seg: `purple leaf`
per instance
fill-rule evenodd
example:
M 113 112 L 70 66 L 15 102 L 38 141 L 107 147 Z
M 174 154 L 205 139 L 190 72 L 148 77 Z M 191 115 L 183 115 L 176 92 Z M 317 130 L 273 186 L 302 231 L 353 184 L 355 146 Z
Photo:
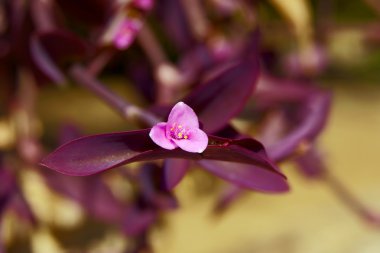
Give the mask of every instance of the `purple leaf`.
M 82 58 L 86 56 L 88 52 L 88 48 L 86 43 L 75 34 L 67 31 L 61 30 L 55 30 L 51 31 L 41 32 L 37 34 L 37 36 L 41 43 L 43 47 L 56 63 L 61 64 L 67 63 L 69 61 L 77 61 Z
M 161 21 L 166 31 L 171 31 L 166 34 L 170 37 L 170 41 L 174 42 L 176 47 L 181 50 L 185 50 L 189 48 L 195 44 L 195 40 L 192 35 L 190 28 L 186 19 L 186 15 L 182 7 L 180 2 L 176 1 L 166 0 L 161 0 L 156 6 L 155 10 L 157 19 Z
M 240 187 L 256 190 L 264 192 L 285 192 L 289 190 L 289 187 L 285 178 L 281 177 L 274 173 L 263 169 L 257 166 L 248 164 L 243 164 L 221 161 L 200 161 L 199 163 L 203 168 L 227 181 L 228 181 Z
M 30 42 L 30 52 L 32 60 L 34 63 L 36 68 L 49 78 L 56 83 L 61 84 L 65 82 L 65 77 L 60 67 L 73 60 L 77 60 L 83 57 L 87 54 L 87 45 L 73 34 L 68 32 L 57 30 L 54 31 L 42 32 L 33 35 Z
M 195 111 L 203 125 L 205 132 L 212 133 L 222 128 L 235 116 L 240 112 L 251 95 L 257 82 L 259 72 L 258 51 L 258 34 L 256 31 L 252 36 L 251 40 L 247 48 L 244 52 L 243 60 L 222 72 L 196 89 L 190 94 L 184 98 L 184 102 L 188 104 Z
M 311 142 L 322 130 L 326 123 L 329 111 L 330 110 L 331 96 L 329 93 L 321 92 L 317 92 L 319 93 L 312 94 L 305 104 L 305 111 L 303 114 L 303 119 L 299 125 L 284 137 L 272 145 L 268 146 L 268 154 L 270 158 L 276 161 L 281 161 L 289 156 L 294 153 L 294 152 L 302 141 L 307 141 Z
M 197 160 L 208 159 L 251 164 L 255 167 L 245 166 L 238 166 L 238 164 L 228 163 L 239 168 L 237 173 L 233 173 L 224 163 L 222 172 L 215 171 L 215 165 L 208 169 L 221 177 L 234 182 L 241 180 L 244 187 L 253 187 L 259 183 L 249 184 L 250 178 L 238 179 L 239 176 L 249 176 L 254 177 L 255 171 L 258 171 L 260 177 L 265 177 L 261 175 L 273 174 L 273 178 L 285 178 L 268 159 L 262 144 L 252 139 L 239 139 L 235 140 L 211 136 L 209 136 L 209 143 L 207 149 L 202 153 L 192 153 L 184 151 L 180 149 L 170 150 L 166 150 L 161 148 L 152 142 L 148 135 L 150 129 L 134 131 L 91 136 L 80 138 L 62 146 L 45 158 L 40 164 L 61 173 L 76 176 L 85 176 L 97 173 L 125 164 L 138 161 L 146 161 L 158 159 L 173 158 L 179 158 Z
M 189 161 L 184 159 L 166 159 L 164 165 L 164 180 L 165 188 L 168 190 L 173 190 L 179 183 L 184 177 L 189 168 Z
M 98 26 L 104 24 L 112 14 L 112 10 L 115 6 L 116 1 L 112 0 L 83 0 L 79 1 L 73 0 L 55 0 L 56 4 L 63 10 L 64 14 L 75 19 L 83 22 L 90 25 Z
M 41 43 L 37 36 L 32 36 L 30 43 L 30 46 L 31 56 L 35 64 L 39 69 L 42 73 L 43 73 L 54 82 L 58 84 L 62 84 L 66 82 L 65 76 L 46 51 L 41 44 Z
M 99 175 L 94 175 L 86 178 L 72 177 L 67 176 L 55 173 L 51 171 L 42 171 L 46 181 L 50 188 L 66 197 L 67 197 L 78 203 L 90 214 L 103 220 L 110 222 L 119 222 L 122 217 L 123 217 L 126 206 L 115 198 L 111 191 Z
M 100 175 L 96 175 L 85 178 L 71 177 L 55 173 L 51 171 L 43 170 L 41 172 L 50 188 L 81 205 L 89 214 L 108 222 L 120 222 L 121 218 L 123 217 L 126 206 L 114 196 L 109 188 L 105 183 Z M 61 126 L 59 134 L 59 143 L 64 143 L 79 138 L 82 134 L 78 127 L 72 124 L 65 124 Z
M 299 103 L 304 101 L 309 98 L 311 93 L 316 92 L 316 89 L 313 87 L 304 83 L 299 83 L 293 80 L 285 80 L 266 75 L 260 77 L 257 88 L 254 93 L 253 98 L 255 102 L 255 105 L 258 110 L 262 110 L 284 103 Z

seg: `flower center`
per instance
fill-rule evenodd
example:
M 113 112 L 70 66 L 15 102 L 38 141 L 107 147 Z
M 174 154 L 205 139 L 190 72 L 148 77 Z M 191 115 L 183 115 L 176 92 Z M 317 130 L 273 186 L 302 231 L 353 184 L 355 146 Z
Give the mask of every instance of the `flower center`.
M 188 139 L 189 137 L 189 129 L 180 124 L 174 123 L 171 127 L 169 133 L 170 137 L 179 140 L 184 139 Z

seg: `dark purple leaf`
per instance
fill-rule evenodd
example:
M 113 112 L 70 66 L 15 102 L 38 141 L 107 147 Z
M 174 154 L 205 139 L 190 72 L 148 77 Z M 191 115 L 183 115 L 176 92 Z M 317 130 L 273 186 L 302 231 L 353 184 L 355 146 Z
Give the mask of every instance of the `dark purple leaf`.
M 303 141 L 311 142 L 322 130 L 327 120 L 328 115 L 330 108 L 331 98 L 331 94 L 323 92 L 319 92 L 310 96 L 306 103 L 305 108 L 303 115 L 303 120 L 299 123 L 297 127 L 274 144 L 267 147 L 268 152 L 268 156 L 272 159 L 276 161 L 281 161 L 293 154 L 299 145 Z
M 252 139 L 241 139 L 235 140 L 217 137 L 209 136 L 209 144 L 206 150 L 202 154 L 186 152 L 180 149 L 170 150 L 165 150 L 154 144 L 148 135 L 150 129 L 135 131 L 98 135 L 80 138 L 62 146 L 48 156 L 42 161 L 42 165 L 64 174 L 79 176 L 84 176 L 97 173 L 125 164 L 138 161 L 146 161 L 158 159 L 173 158 L 179 158 L 197 160 L 217 160 L 251 164 L 255 167 L 245 166 L 239 166 L 233 163 L 229 164 L 239 167 L 238 172 L 234 174 L 224 162 L 222 172 L 214 172 L 223 178 L 235 182 L 241 180 L 244 187 L 255 187 L 259 184 L 255 182 L 250 185 L 250 178 L 239 179 L 235 177 L 244 176 L 250 176 L 254 178 L 254 174 L 247 171 L 259 171 L 260 176 L 268 174 L 260 171 L 266 171 L 271 174 L 273 178 L 277 177 L 283 179 L 285 178 L 268 159 L 262 144 Z M 213 172 L 216 170 L 214 165 L 209 170 Z
M 126 205 L 116 199 L 109 188 L 105 183 L 100 174 L 85 178 L 71 177 L 44 170 L 42 173 L 45 178 L 46 182 L 50 187 L 52 189 L 66 197 L 71 199 L 79 204 L 90 214 L 103 220 L 110 222 L 119 222 L 123 216 L 126 208 Z M 63 143 L 74 140 L 82 135 L 80 130 L 74 125 L 70 124 L 66 124 L 61 127 L 59 135 L 59 142 L 63 144 Z
M 254 165 L 234 163 L 230 162 L 220 161 L 200 161 L 199 164 L 208 171 L 240 187 L 256 190 L 264 192 L 285 192 L 289 190 L 289 187 L 285 178 L 281 177 L 274 173 Z
M 51 172 L 52 171 L 42 171 L 46 181 L 50 188 L 66 197 L 71 199 L 79 204 L 90 214 L 103 220 L 110 222 L 119 222 L 123 216 L 126 208 L 126 205 L 117 200 L 108 187 L 103 181 L 99 174 L 84 178 L 76 177 L 71 177 Z
M 132 54 L 134 53 L 127 49 L 127 56 L 130 60 L 126 62 L 127 66 L 127 75 L 132 81 L 132 82 L 143 96 L 146 99 L 151 102 L 153 102 L 155 98 L 156 94 L 156 88 L 152 69 L 151 68 L 148 61 L 140 55 Z
M 24 60 L 25 54 L 27 50 L 28 46 L 27 45 L 31 30 L 33 25 L 28 15 L 28 10 L 26 5 L 23 0 L 14 0 L 9 2 L 9 12 L 3 12 L 3 16 L 8 14 L 8 16 L 4 16 L 6 22 L 9 26 L 10 31 L 10 35 L 9 39 L 11 43 L 10 45 L 12 50 L 13 56 L 18 60 Z
M 185 50 L 193 46 L 195 42 L 195 40 L 192 35 L 189 25 L 186 19 L 186 15 L 182 7 L 180 2 L 176 1 L 166 0 L 162 0 L 156 4 L 155 12 L 156 12 L 157 19 L 161 21 L 166 31 L 170 31 L 166 35 L 170 37 L 170 41 L 173 41 L 178 49 Z
M 36 35 L 40 42 L 43 47 L 49 55 L 55 62 L 59 64 L 63 64 L 72 61 L 77 61 L 81 59 L 87 55 L 88 51 L 87 45 L 84 41 L 74 34 L 70 32 L 62 30 L 52 30 L 54 31 L 41 32 Z
M 30 46 L 31 56 L 35 64 L 39 69 L 42 73 L 43 73 L 54 82 L 58 84 L 62 84 L 66 82 L 65 76 L 46 51 L 41 44 L 40 40 L 36 37 L 38 36 L 33 36 L 30 42 Z
M 87 47 L 84 42 L 73 34 L 65 31 L 56 30 L 54 31 L 43 32 L 32 35 L 30 42 L 30 52 L 32 60 L 36 68 L 49 78 L 56 83 L 61 84 L 65 82 L 65 77 L 61 69 L 61 67 L 74 60 L 78 60 L 84 57 L 87 53 Z
M 259 73 L 258 48 L 258 34 L 256 31 L 252 36 L 251 40 L 244 52 L 243 60 L 225 70 L 193 91 L 193 92 L 182 100 L 191 107 L 197 114 L 201 123 L 203 123 L 203 127 L 206 132 L 212 133 L 222 128 L 235 116 L 240 112 L 251 95 L 255 87 Z
M 176 185 L 181 181 L 186 174 L 187 171 L 189 167 L 189 161 L 184 159 L 166 159 L 164 165 L 164 180 L 165 188 L 168 190 L 173 190 Z
M 90 25 L 94 25 L 98 26 L 104 24 L 112 14 L 112 10 L 115 5 L 115 0 L 83 0 L 79 1 L 73 0 L 56 0 L 57 5 L 62 9 L 67 16 L 71 17 L 77 20 Z
M 200 82 L 200 79 L 204 73 L 204 72 L 209 70 L 217 64 L 219 63 L 214 58 L 209 50 L 206 45 L 200 44 L 202 45 L 198 45 L 185 53 L 180 61 L 179 65 L 181 70 L 188 76 L 189 82 L 193 83 Z
M 255 105 L 258 110 L 263 110 L 280 104 L 287 103 L 299 103 L 305 101 L 309 97 L 311 93 L 315 92 L 315 88 L 303 83 L 299 83 L 293 80 L 285 80 L 266 75 L 260 77 L 257 88 L 254 93 L 253 98 L 255 102 Z
M 205 169 L 230 182 L 235 184 L 237 186 L 254 189 L 265 192 L 284 192 L 289 190 L 289 186 L 284 178 L 280 178 L 272 173 L 266 173 L 269 171 L 263 171 L 258 167 L 254 165 L 250 165 L 234 163 L 225 162 L 203 161 L 199 163 L 205 168 Z M 229 125 L 220 131 L 219 130 L 218 135 L 230 138 L 245 138 L 235 130 L 232 126 Z M 241 173 L 248 173 L 243 178 Z M 265 151 L 262 156 L 266 156 Z M 249 178 L 250 181 L 244 180 Z M 238 193 L 234 199 L 238 197 Z M 274 166 L 275 170 L 278 168 Z M 229 201 L 232 202 L 233 198 Z M 263 148 L 262 152 L 265 150 Z

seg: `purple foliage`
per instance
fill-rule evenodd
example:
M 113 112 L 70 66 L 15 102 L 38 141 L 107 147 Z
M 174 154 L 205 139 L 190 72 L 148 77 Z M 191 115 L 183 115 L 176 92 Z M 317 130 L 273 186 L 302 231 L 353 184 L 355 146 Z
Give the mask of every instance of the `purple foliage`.
M 153 143 L 148 134 L 150 129 L 119 133 L 90 136 L 77 139 L 62 146 L 48 156 L 42 161 L 42 165 L 67 175 L 83 176 L 90 175 L 104 171 L 125 164 L 138 161 L 149 161 L 157 159 L 172 158 L 179 158 L 195 160 L 217 160 L 250 164 L 251 166 L 236 166 L 239 170 L 231 170 L 223 169 L 219 172 L 212 168 L 208 169 L 219 176 L 234 183 L 240 184 L 244 187 L 255 189 L 260 189 L 260 184 L 256 186 L 255 169 L 264 177 L 268 174 L 275 180 L 273 184 L 281 183 L 282 187 L 286 184 L 283 180 L 284 176 L 268 158 L 262 145 L 258 142 L 252 139 L 231 139 L 209 136 L 209 142 L 206 150 L 202 153 L 194 153 L 183 151 L 179 149 L 170 150 L 162 149 Z M 263 181 L 262 186 L 271 183 L 268 181 Z
M 0 222 L 6 210 L 15 212 L 25 221 L 34 225 L 39 224 L 23 193 L 19 178 L 28 167 L 45 179 L 44 183 L 52 190 L 76 202 L 93 218 L 112 225 L 134 240 L 134 247 L 130 252 L 140 252 L 150 249 L 148 235 L 152 228 L 161 222 L 162 214 L 180 206 L 180 200 L 175 197 L 173 190 L 195 165 L 200 168 L 225 181 L 226 186 L 217 202 L 217 211 L 224 211 L 247 190 L 268 193 L 288 192 L 290 187 L 286 177 L 278 166 L 285 161 L 293 161 L 307 178 L 313 178 L 327 182 L 346 203 L 367 219 L 378 222 L 377 215 L 370 213 L 331 176 L 317 147 L 318 138 L 325 126 L 331 109 L 332 96 L 330 91 L 315 84 L 313 79 L 329 68 L 328 51 L 323 43 L 302 41 L 295 52 L 279 52 L 271 45 L 257 9 L 260 1 L 164 1 L 144 0 L 119 1 L 113 0 L 32 0 L 0 0 L 0 121 L 9 121 L 15 140 L 8 145 L 0 146 Z M 128 131 L 84 136 L 75 124 L 65 125 L 59 132 L 39 117 L 36 103 L 40 94 L 50 84 L 61 85 L 49 87 L 56 90 L 78 85 L 98 98 L 125 119 Z M 139 94 L 134 102 L 129 101 L 100 81 L 112 76 L 135 87 Z M 130 186 L 127 198 L 116 197 L 105 172 L 110 170 L 124 183 Z M 234 125 L 235 118 L 243 118 L 256 132 L 244 132 Z M 378 43 L 378 26 L 365 30 L 366 40 Z M 56 139 L 44 135 L 50 131 L 59 133 Z M 128 165 L 139 161 L 137 168 Z M 5 251 L 0 240 L 0 252 Z M 86 110 L 92 110 L 91 105 L 86 105 Z

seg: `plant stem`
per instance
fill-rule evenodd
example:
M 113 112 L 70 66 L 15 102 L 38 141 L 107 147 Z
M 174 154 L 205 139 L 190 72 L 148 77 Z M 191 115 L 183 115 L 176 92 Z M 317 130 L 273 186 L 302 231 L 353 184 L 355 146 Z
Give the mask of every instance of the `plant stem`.
M 380 226 L 380 214 L 373 211 L 367 208 L 360 200 L 350 193 L 342 183 L 335 177 L 329 173 L 325 173 L 323 178 L 324 180 L 334 193 L 338 196 L 340 200 L 361 217 L 368 221 L 373 225 Z
M 137 38 L 140 44 L 151 63 L 155 70 L 155 76 L 158 85 L 157 90 L 157 94 L 156 99 L 159 104 L 166 104 L 171 103 L 174 98 L 174 96 L 177 92 L 186 82 L 186 78 L 167 58 L 164 52 L 156 38 L 153 33 L 150 29 L 147 24 L 146 24 L 140 32 Z
M 163 63 L 168 61 L 164 52 L 156 38 L 153 33 L 148 26 L 148 24 L 145 24 L 144 26 L 138 34 L 137 39 L 140 45 L 143 49 L 151 63 L 154 67 L 157 67 Z
M 187 19 L 191 29 L 195 37 L 200 41 L 201 41 L 205 40 L 209 33 L 210 27 L 205 14 L 199 1 L 200 0 L 181 0 L 182 4 L 183 4 L 183 8 L 186 14 Z
M 89 75 L 96 76 L 103 70 L 106 65 L 112 58 L 115 54 L 116 53 L 115 49 L 109 49 L 104 51 L 99 54 L 90 62 L 86 68 L 86 70 Z
M 34 0 L 32 1 L 31 2 L 31 13 L 34 23 L 35 26 L 36 24 L 36 29 L 41 32 L 42 31 L 47 31 L 52 30 L 54 29 L 56 25 L 52 16 L 53 11 L 51 10 L 53 9 L 52 2 L 49 0 Z
M 129 120 L 134 120 L 143 121 L 147 125 L 151 126 L 156 124 L 159 120 L 156 116 L 136 106 L 129 103 L 122 98 L 121 97 L 105 87 L 104 85 L 93 76 L 86 71 L 86 69 L 79 65 L 74 65 L 69 71 L 69 75 L 80 85 L 90 91 L 105 102 L 111 107 L 113 108 L 123 116 Z

